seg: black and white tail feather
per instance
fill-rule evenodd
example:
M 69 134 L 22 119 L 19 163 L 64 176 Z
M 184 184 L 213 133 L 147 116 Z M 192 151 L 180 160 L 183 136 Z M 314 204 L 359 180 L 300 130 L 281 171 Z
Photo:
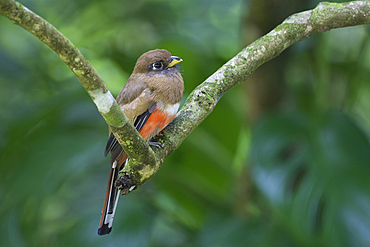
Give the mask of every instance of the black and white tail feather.
M 112 229 L 113 220 L 117 206 L 119 198 L 120 190 L 114 186 L 114 182 L 117 180 L 119 171 L 124 167 L 128 160 L 128 157 L 123 164 L 117 164 L 117 159 L 124 150 L 123 149 L 114 136 L 111 132 L 103 155 L 107 156 L 110 151 L 111 153 L 111 157 L 110 162 L 112 165 L 109 176 L 105 199 L 104 203 L 100 222 L 98 230 L 98 235 L 105 235 L 110 233 Z M 151 107 L 146 111 L 142 114 L 136 118 L 134 125 L 138 131 L 144 126 L 151 114 L 156 108 L 156 103 L 153 103 Z
M 101 235 L 109 234 L 110 233 L 112 228 L 113 220 L 118 202 L 120 190 L 114 186 L 114 181 L 118 178 L 118 174 L 119 170 L 117 167 L 117 162 L 116 160 L 112 166 L 109 178 L 109 181 L 107 191 L 109 188 L 108 200 L 107 198 L 107 203 L 104 204 L 104 207 L 102 213 L 105 217 L 102 217 L 100 225 L 98 230 L 98 234 Z

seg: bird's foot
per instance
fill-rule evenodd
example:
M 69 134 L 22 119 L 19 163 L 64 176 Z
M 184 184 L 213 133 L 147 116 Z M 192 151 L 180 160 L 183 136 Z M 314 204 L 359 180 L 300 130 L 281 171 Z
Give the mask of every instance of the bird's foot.
M 133 180 L 130 178 L 128 174 L 125 174 L 123 178 L 120 178 L 116 180 L 114 186 L 121 190 L 121 195 L 126 195 L 132 191 L 133 190 L 137 188 L 137 186 L 133 184 Z
M 163 148 L 163 144 L 159 142 L 148 142 L 149 145 L 154 146 L 159 148 Z

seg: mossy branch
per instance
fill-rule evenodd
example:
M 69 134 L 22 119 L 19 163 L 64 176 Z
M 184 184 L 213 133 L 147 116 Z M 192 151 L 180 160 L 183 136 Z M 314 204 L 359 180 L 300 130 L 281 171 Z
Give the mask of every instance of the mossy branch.
M 71 41 L 70 41 L 54 27 L 45 20 L 18 2 L 11 0 L 0 0 L 0 14 L 10 19 L 13 23 L 18 25 L 31 33 L 52 49 L 71 70 L 79 80 L 90 96 L 96 105 L 99 111 L 115 134 L 120 133 L 116 138 L 124 148 L 128 155 L 137 162 L 155 165 L 157 160 L 156 156 L 149 146 L 136 130 L 132 124 L 123 113 L 102 79 L 92 66 Z
M 170 125 L 156 137 L 156 141 L 160 141 L 165 148 L 150 148 L 137 132 L 118 107 L 103 81 L 89 63 L 72 43 L 47 22 L 15 1 L 7 0 L 0 0 L 0 13 L 33 34 L 50 47 L 70 68 L 80 81 L 94 101 L 102 115 L 115 133 L 122 146 L 132 159 L 121 172 L 120 177 L 125 187 L 124 194 L 129 193 L 128 189 L 133 185 L 140 186 L 152 177 L 159 169 L 166 158 L 176 149 L 180 146 L 183 141 L 214 109 L 219 99 L 231 88 L 245 81 L 258 67 L 277 56 L 292 44 L 307 38 L 315 33 L 327 31 L 333 29 L 370 23 L 370 3 L 366 1 L 357 1 L 345 3 L 320 3 L 315 9 L 292 15 L 269 33 L 252 43 L 224 65 L 195 89 L 189 96 L 185 104 Z

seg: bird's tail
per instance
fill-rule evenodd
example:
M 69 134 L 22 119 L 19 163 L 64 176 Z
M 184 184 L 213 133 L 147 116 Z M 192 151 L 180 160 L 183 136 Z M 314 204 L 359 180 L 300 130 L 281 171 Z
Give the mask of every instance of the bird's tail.
M 114 182 L 115 182 L 118 176 L 119 168 L 123 167 L 124 166 L 117 167 L 117 161 L 114 161 L 110 173 L 107 188 L 103 207 L 101 215 L 101 217 L 98 230 L 98 235 L 103 235 L 111 233 L 113 220 L 119 197 L 120 190 L 114 186 Z

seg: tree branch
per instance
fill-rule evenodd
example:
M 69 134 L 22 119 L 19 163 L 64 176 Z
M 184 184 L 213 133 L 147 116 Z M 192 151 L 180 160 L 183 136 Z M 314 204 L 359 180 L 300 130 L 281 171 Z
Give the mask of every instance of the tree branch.
M 157 159 L 156 156 L 147 143 L 136 130 L 131 122 L 127 118 L 121 110 L 104 82 L 89 62 L 71 42 L 53 26 L 42 18 L 18 2 L 11 0 L 0 0 L 0 14 L 10 19 L 13 23 L 18 25 L 31 33 L 52 49 L 77 77 L 96 105 L 99 111 L 115 134 L 117 139 L 123 147 L 127 154 L 134 160 L 138 162 L 154 165 Z M 120 133 L 118 136 L 116 133 Z
M 129 193 L 128 188 L 134 185 L 140 186 L 152 177 L 159 169 L 166 158 L 176 149 L 180 146 L 183 141 L 214 109 L 219 99 L 231 88 L 245 81 L 258 67 L 277 56 L 291 45 L 316 33 L 338 28 L 370 23 L 370 3 L 366 1 L 359 1 L 344 3 L 320 3 L 315 9 L 295 14 L 288 18 L 281 24 L 264 36 L 254 42 L 243 50 L 219 69 L 190 94 L 185 104 L 170 125 L 157 136 L 156 141 L 160 141 L 165 148 L 150 148 L 137 132 L 121 111 L 103 81 L 89 63 L 72 43 L 47 22 L 18 3 L 10 0 L 0 0 L 0 13 L 33 34 L 50 47 L 70 68 L 80 81 L 94 101 L 100 112 L 131 159 L 121 172 L 120 177 L 124 187 L 123 194 Z

